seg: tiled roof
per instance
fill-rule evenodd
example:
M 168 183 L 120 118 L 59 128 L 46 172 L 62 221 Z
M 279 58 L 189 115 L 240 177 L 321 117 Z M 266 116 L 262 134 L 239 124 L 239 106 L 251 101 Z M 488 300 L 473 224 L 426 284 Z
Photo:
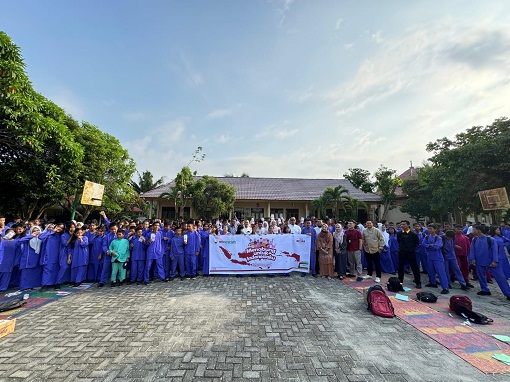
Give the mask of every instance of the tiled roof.
M 420 168 L 410 167 L 403 173 L 399 176 L 402 181 L 413 178 L 416 178 L 417 174 L 417 170 Z M 404 198 L 408 196 L 403 192 L 402 187 L 397 187 L 395 191 L 396 195 L 400 198 Z
M 366 193 L 354 188 L 352 184 L 346 179 L 313 179 L 291 178 L 267 178 L 245 177 L 216 177 L 218 181 L 226 183 L 232 186 L 236 189 L 236 199 L 241 200 L 277 200 L 310 201 L 316 199 L 329 187 L 336 187 L 340 185 L 346 188 L 349 192 L 350 196 L 362 201 L 371 202 L 376 202 L 380 201 L 380 196 L 373 193 Z M 162 193 L 169 192 L 174 183 L 173 181 L 153 190 L 142 194 L 141 197 L 146 198 L 158 198 Z

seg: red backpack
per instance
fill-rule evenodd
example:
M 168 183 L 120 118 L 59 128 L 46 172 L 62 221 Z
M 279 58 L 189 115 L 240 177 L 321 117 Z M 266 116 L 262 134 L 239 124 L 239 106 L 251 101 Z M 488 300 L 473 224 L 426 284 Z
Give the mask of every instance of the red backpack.
M 449 304 L 450 310 L 456 312 L 456 307 L 461 306 L 465 307 L 471 311 L 472 309 L 472 303 L 470 299 L 466 296 L 462 295 L 453 295 L 455 296 L 451 296 Z
M 383 317 L 387 317 L 391 318 L 395 317 L 394 309 L 390 300 L 385 291 L 381 289 L 374 289 L 369 291 L 367 298 L 368 305 L 368 309 L 371 310 L 374 315 Z

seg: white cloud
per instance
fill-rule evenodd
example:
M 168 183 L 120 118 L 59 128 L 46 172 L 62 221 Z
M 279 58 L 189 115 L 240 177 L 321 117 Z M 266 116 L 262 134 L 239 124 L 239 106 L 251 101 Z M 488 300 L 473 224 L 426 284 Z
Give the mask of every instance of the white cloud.
M 232 111 L 229 109 L 217 109 L 207 114 L 206 118 L 209 119 L 218 119 L 232 114 Z
M 339 18 L 336 23 L 335 26 L 335 30 L 339 30 L 341 25 L 343 21 L 343 19 L 341 18 Z
M 277 138 L 282 139 L 290 137 L 296 135 L 299 131 L 299 129 L 293 129 L 289 130 L 281 130 L 275 133 L 274 136 Z
M 216 142 L 223 144 L 229 142 L 230 140 L 230 136 L 228 135 L 223 134 L 216 138 Z

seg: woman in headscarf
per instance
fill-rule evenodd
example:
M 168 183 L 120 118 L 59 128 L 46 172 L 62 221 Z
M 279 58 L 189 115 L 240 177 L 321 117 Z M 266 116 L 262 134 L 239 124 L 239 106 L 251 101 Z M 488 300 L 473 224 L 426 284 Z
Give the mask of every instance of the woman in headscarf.
M 71 222 L 66 223 L 65 231 L 60 237 L 60 242 L 59 265 L 59 270 L 56 283 L 55 285 L 55 289 L 60 289 L 60 285 L 63 283 L 68 283 L 70 280 L 70 262 L 68 265 L 68 257 L 71 252 L 68 243 L 70 239 L 73 234 L 76 227 L 75 223 Z
M 339 279 L 341 280 L 346 276 L 347 258 L 346 241 L 344 241 L 345 237 L 342 225 L 338 223 L 335 226 L 335 230 L 333 234 L 334 243 L 335 265 L 335 271 L 338 275 Z
M 79 286 L 86 278 L 89 259 L 88 239 L 81 228 L 76 228 L 72 236 L 69 240 L 68 243 L 70 250 L 70 255 L 67 262 L 71 265 L 71 286 Z
M 42 274 L 42 267 L 40 264 L 40 256 L 42 245 L 42 241 L 39 237 L 41 234 L 41 228 L 38 226 L 32 226 L 30 229 L 29 234 L 20 240 L 21 246 L 21 256 L 19 266 L 21 272 L 20 277 L 20 284 L 19 289 L 22 290 L 30 289 L 41 286 Z M 48 235 L 52 232 L 47 232 L 46 235 Z
M 334 275 L 333 264 L 334 266 L 333 255 L 333 235 L 329 231 L 328 225 L 324 224 L 317 238 L 316 245 L 319 251 L 319 271 L 322 277 L 330 279 Z

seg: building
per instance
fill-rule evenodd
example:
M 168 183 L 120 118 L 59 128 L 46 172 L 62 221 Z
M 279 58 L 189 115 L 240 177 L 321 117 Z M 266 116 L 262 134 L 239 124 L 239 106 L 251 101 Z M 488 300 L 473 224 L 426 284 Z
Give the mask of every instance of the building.
M 376 212 L 379 207 L 380 197 L 376 194 L 363 192 L 353 187 L 349 181 L 344 179 L 314 179 L 292 178 L 267 178 L 245 177 L 216 177 L 220 182 L 224 182 L 236 189 L 236 199 L 234 210 L 238 219 L 252 218 L 256 220 L 260 218 L 279 217 L 287 219 L 293 216 L 298 218 L 315 215 L 312 205 L 312 200 L 317 199 L 329 187 L 336 187 L 340 185 L 348 190 L 350 196 L 364 202 L 368 205 L 368 210 L 362 210 L 358 211 L 359 220 L 375 219 Z M 174 184 L 170 182 L 154 190 L 142 194 L 141 197 L 149 202 L 156 212 L 156 216 L 166 219 L 175 219 L 177 211 L 175 200 L 163 197 L 162 194 L 169 193 Z M 188 206 L 184 208 L 184 215 L 195 217 L 192 208 Z M 326 210 L 328 216 L 334 216 L 333 210 Z

